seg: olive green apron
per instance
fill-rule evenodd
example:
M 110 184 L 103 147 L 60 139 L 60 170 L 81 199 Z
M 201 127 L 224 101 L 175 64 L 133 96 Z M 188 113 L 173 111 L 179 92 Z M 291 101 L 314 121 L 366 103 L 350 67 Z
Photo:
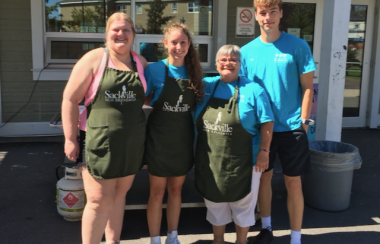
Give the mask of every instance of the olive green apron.
M 239 77 L 234 94 L 230 99 L 213 98 L 216 89 L 220 81 L 218 81 L 212 94 L 210 99 L 201 112 L 196 122 L 198 134 L 195 157 L 195 186 L 198 192 L 206 199 L 215 202 L 234 202 L 240 200 L 250 193 L 251 189 L 252 170 L 253 166 L 252 145 L 252 140 L 253 136 L 246 131 L 241 124 L 238 111 Z
M 144 143 L 145 139 L 146 121 L 142 107 L 145 99 L 143 86 L 137 72 L 136 65 L 132 58 L 133 67 L 134 71 L 126 71 L 118 70 L 108 67 L 109 55 L 107 50 L 107 59 L 102 78 L 94 98 L 87 108 L 86 151 L 86 163 L 89 173 L 94 177 L 100 179 L 111 179 L 135 174 L 141 169 L 143 165 Z
M 194 134 L 194 126 L 191 111 L 191 106 L 193 106 L 195 99 L 195 93 L 193 89 L 189 89 L 189 79 L 177 79 L 169 76 L 169 72 L 168 63 L 166 63 L 165 72 L 165 79 L 163 88 L 161 94 L 154 104 L 153 109 L 149 116 L 147 124 L 147 133 L 145 158 L 148 166 L 149 173 L 156 176 L 167 177 L 181 176 L 186 175 L 193 165 L 194 152 L 193 148 Z

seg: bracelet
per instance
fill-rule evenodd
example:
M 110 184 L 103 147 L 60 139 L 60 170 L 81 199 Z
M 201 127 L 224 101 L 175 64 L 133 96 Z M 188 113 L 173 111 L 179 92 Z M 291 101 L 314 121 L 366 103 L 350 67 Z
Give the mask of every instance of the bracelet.
M 259 151 L 260 151 L 269 152 L 267 153 L 271 152 L 267 149 L 259 149 Z

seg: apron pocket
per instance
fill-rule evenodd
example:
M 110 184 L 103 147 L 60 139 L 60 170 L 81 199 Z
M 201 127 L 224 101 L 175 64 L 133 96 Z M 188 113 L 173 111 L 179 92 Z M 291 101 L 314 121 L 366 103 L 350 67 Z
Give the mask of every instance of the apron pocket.
M 108 126 L 105 126 L 95 127 L 87 125 L 86 142 L 86 144 L 91 151 L 97 151 L 108 150 L 109 148 L 109 130 Z
M 133 160 L 139 163 L 139 167 L 141 166 L 142 168 L 141 164 L 143 161 L 145 147 L 146 135 L 146 123 L 145 121 L 137 124 L 136 125 L 135 130 L 134 135 L 135 133 L 135 145 L 132 145 L 132 148 L 134 148 L 134 151 L 130 153 L 132 154 L 135 154 L 137 156 Z M 128 158 L 131 159 L 131 157 Z
M 147 139 L 146 141 L 147 145 L 147 149 L 150 151 L 162 151 L 164 148 L 163 142 L 166 141 L 166 137 L 167 133 L 163 127 L 150 124 L 150 125 L 147 126 Z
M 195 155 L 195 168 L 194 177 L 195 187 L 200 194 L 205 198 L 211 201 L 216 202 L 226 202 L 224 198 L 223 194 L 225 187 L 224 177 L 226 171 L 222 169 L 224 165 L 219 165 L 215 162 L 220 162 L 213 156 L 211 156 L 209 152 L 202 151 L 197 149 Z
M 206 196 L 209 190 L 210 185 L 209 183 L 210 181 L 214 182 L 213 187 L 217 187 L 215 185 L 215 180 L 211 178 L 212 172 L 210 167 L 208 153 L 197 149 L 195 153 L 195 164 L 194 179 L 195 187 L 200 194 L 204 197 Z
M 144 146 L 146 137 L 146 121 L 139 123 L 136 126 L 136 142 L 139 147 L 142 146 Z
M 253 162 L 251 153 L 248 154 L 242 155 L 230 155 L 229 159 L 230 157 L 229 163 L 227 169 L 230 173 L 231 178 L 232 177 L 239 177 L 237 178 L 246 177 L 251 177 L 252 175 Z
M 252 154 L 250 153 L 245 155 L 230 155 L 230 158 L 228 166 L 228 170 L 229 174 L 228 179 L 228 183 L 226 186 L 226 192 L 228 192 L 230 202 L 236 201 L 240 200 L 246 196 L 251 192 L 252 172 L 253 167 L 252 158 Z
M 109 178 L 108 173 L 108 168 L 110 164 L 109 141 L 109 130 L 108 126 L 102 126 L 96 127 L 87 125 L 86 142 L 86 163 L 89 170 L 90 174 L 97 178 Z
M 196 151 L 195 170 L 195 187 L 202 196 L 207 199 L 214 202 L 234 202 L 243 198 L 249 194 L 251 190 L 252 170 L 252 153 L 244 155 L 224 155 L 224 157 L 218 154 L 211 155 L 207 152 L 201 151 L 197 149 Z

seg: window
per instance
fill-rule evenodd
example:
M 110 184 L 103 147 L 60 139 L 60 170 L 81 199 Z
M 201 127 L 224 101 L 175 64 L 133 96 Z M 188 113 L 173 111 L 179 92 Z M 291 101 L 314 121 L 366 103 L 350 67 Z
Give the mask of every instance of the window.
M 172 3 L 172 13 L 178 13 L 178 3 L 176 2 L 174 3 Z
M 130 15 L 130 1 L 104 0 L 84 0 L 80 1 L 70 0 L 50 0 L 45 2 L 46 32 L 69 32 L 92 33 L 104 33 L 106 21 L 108 16 L 115 12 L 123 12 Z
M 166 49 L 163 43 L 161 42 L 157 43 L 145 42 L 140 42 L 139 47 L 140 45 L 140 51 L 139 53 L 149 62 L 156 62 L 163 59 L 166 59 Z M 194 43 L 194 47 L 198 54 L 201 63 L 205 63 L 209 62 L 209 44 L 205 43 L 205 44 Z
M 67 39 L 59 38 L 47 38 L 47 48 L 48 50 L 46 58 L 47 63 L 52 64 L 61 63 L 59 64 L 66 63 L 70 63 L 74 64 L 87 52 L 93 49 L 105 46 L 103 40 L 99 39 L 98 40 L 91 38 L 92 39 L 80 38 Z
M 213 3 L 217 3 L 218 8 L 225 8 L 228 0 L 204 1 L 200 7 L 199 1 L 179 1 L 175 2 L 138 0 L 125 1 L 121 0 L 53 0 L 34 0 L 31 5 L 33 61 L 33 79 L 50 80 L 67 80 L 74 64 L 87 52 L 95 48 L 104 46 L 105 31 L 107 18 L 115 12 L 121 11 L 133 17 L 136 31 L 135 40 L 131 49 L 137 53 L 149 51 L 153 45 L 153 54 L 150 60 L 165 58 L 162 49 L 162 29 L 166 25 L 165 18 L 160 17 L 170 16 L 172 22 L 184 22 L 192 35 L 194 46 L 198 51 L 202 65 L 206 69 L 213 69 L 214 47 L 217 39 L 213 35 L 214 8 Z M 163 15 L 153 16 L 156 8 L 162 8 Z M 225 40 L 223 33 L 224 29 L 218 32 L 218 38 Z M 201 6 L 209 10 L 200 14 L 189 14 L 192 13 L 200 13 Z M 143 43 L 149 43 L 144 51 Z M 222 19 L 218 17 L 217 23 Z
M 127 5 L 122 4 L 118 4 L 117 6 L 117 10 L 118 12 L 122 12 L 127 13 Z
M 188 13 L 198 13 L 199 11 L 199 2 L 188 2 Z
M 142 4 L 136 4 L 136 14 L 142 14 Z

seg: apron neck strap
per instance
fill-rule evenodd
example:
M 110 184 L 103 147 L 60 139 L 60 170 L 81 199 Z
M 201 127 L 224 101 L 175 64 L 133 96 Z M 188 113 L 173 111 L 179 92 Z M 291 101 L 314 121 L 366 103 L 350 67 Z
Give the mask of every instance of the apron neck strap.
M 138 72 L 138 70 L 136 62 L 134 59 L 133 54 L 130 52 L 132 67 L 134 72 Z M 107 54 L 105 68 L 107 68 L 109 63 L 110 55 L 108 48 L 106 48 L 106 52 Z M 137 56 L 136 58 L 138 58 Z
M 165 81 L 169 76 L 169 66 L 168 68 L 169 62 L 167 58 L 165 66 Z
M 107 56 L 106 57 L 106 61 L 105 68 L 108 67 L 109 59 L 110 57 L 109 50 L 110 49 L 106 48 L 106 52 Z
M 233 96 L 230 100 L 228 105 L 228 109 L 227 112 L 230 113 L 231 113 L 232 108 L 236 102 L 238 97 L 239 91 L 239 86 L 240 76 L 238 76 L 237 83 L 235 87 L 235 92 Z

